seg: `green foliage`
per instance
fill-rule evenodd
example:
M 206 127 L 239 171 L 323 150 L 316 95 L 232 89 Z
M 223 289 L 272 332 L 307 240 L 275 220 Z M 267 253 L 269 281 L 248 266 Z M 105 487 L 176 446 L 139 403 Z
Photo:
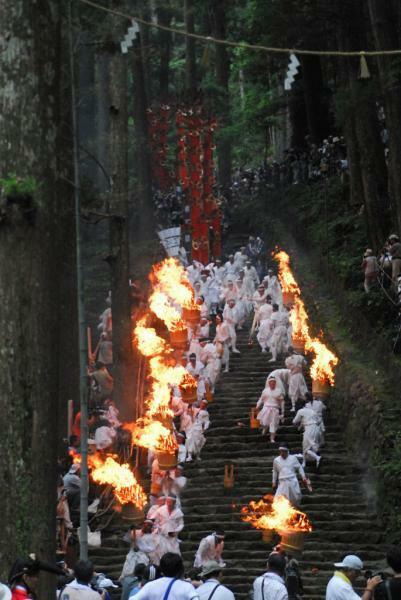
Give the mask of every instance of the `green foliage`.
M 24 178 L 20 177 L 15 173 L 10 173 L 7 178 L 0 179 L 0 186 L 2 189 L 5 196 L 33 195 L 37 191 L 38 187 L 37 181 L 34 177 L 30 176 Z

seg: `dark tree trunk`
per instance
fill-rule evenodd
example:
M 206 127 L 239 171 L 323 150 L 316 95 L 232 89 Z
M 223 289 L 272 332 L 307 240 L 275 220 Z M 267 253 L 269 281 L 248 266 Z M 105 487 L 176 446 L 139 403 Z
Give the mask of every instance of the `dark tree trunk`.
M 0 499 L 0 525 L 3 540 L 0 551 L 0 574 L 3 581 L 11 564 L 18 555 L 34 552 L 41 558 L 54 561 L 55 548 L 56 469 L 57 455 L 58 298 L 58 207 L 64 200 L 57 195 L 57 124 L 60 66 L 57 62 L 59 3 L 39 0 L 35 3 L 12 0 L 0 0 L 0 28 L 3 41 L 0 56 L 0 173 L 3 178 L 14 172 L 20 177 L 33 176 L 39 185 L 32 198 L 1 199 L 0 242 L 0 320 L 2 335 L 2 350 L 0 364 L 0 477 L 2 493 Z M 50 588 L 42 590 L 41 598 L 53 598 L 55 591 Z
M 302 68 L 302 75 L 305 99 L 305 104 L 308 127 L 309 134 L 313 143 L 320 143 L 330 132 L 330 127 L 327 97 L 323 80 L 320 60 L 320 56 L 302 56 L 301 60 Z
M 109 63 L 110 57 L 107 52 L 101 51 L 95 54 L 95 89 L 96 111 L 96 154 L 100 165 L 97 165 L 96 180 L 97 189 L 101 192 L 106 192 L 109 188 L 109 183 L 107 175 L 109 171 L 108 140 L 110 122 L 110 116 L 109 109 L 110 105 L 109 90 L 110 85 L 109 78 L 110 74 Z
M 59 139 L 56 145 L 64 150 L 58 154 L 58 171 L 59 175 L 58 196 L 64 200 L 58 204 L 59 220 L 59 240 L 63 251 L 60 257 L 60 268 L 59 333 L 59 346 L 62 358 L 59 367 L 59 413 L 58 417 L 59 425 L 58 438 L 59 448 L 65 450 L 64 440 L 68 434 L 68 400 L 73 400 L 76 408 L 79 404 L 79 373 L 78 328 L 76 250 L 76 242 L 73 179 L 73 152 L 71 101 L 71 84 L 70 73 L 65 69 L 61 69 L 60 92 L 58 101 L 59 111 L 57 119 L 59 123 L 58 132 Z M 65 27 L 61 27 L 59 38 L 60 65 L 69 65 L 69 56 L 68 31 Z M 66 21 L 60 21 L 64 25 Z
M 226 46 L 222 44 L 215 44 L 215 53 L 216 79 L 219 87 L 219 91 L 216 95 L 218 120 L 219 124 L 219 132 L 217 138 L 218 175 L 220 185 L 228 189 L 231 183 L 231 155 L 232 147 L 230 135 L 225 129 L 230 125 L 229 79 L 230 67 L 229 55 Z M 213 36 L 224 40 L 226 36 L 226 12 L 228 9 L 225 0 L 210 3 L 211 26 Z
M 154 236 L 153 212 L 152 182 L 151 173 L 151 158 L 148 131 L 147 111 L 148 105 L 142 56 L 142 48 L 141 41 L 137 40 L 134 45 L 132 66 L 133 74 L 133 82 L 135 137 L 135 147 L 138 207 L 137 232 L 138 239 L 143 241 L 148 240 Z
M 397 59 L 378 56 L 378 65 L 384 101 L 386 125 L 389 135 L 389 184 L 392 208 L 399 232 L 401 232 L 401 142 L 400 138 L 401 124 L 401 80 Z M 390 2 L 384 2 L 380 0 L 369 0 L 368 3 L 376 50 L 392 49 L 398 48 L 400 42 L 398 31 L 399 16 Z
M 169 95 L 169 77 L 170 71 L 169 67 L 171 51 L 171 33 L 163 30 L 159 30 L 160 63 L 159 76 L 159 91 L 160 101 L 164 103 L 168 101 Z M 170 7 L 164 4 L 157 9 L 158 22 L 162 25 L 167 26 L 171 26 L 172 15 Z
M 387 172 L 384 154 L 384 148 L 381 140 L 375 98 L 370 87 L 370 82 L 358 80 L 358 72 L 359 66 L 356 60 L 346 59 L 346 65 L 350 97 L 348 109 L 352 111 L 355 128 L 355 134 L 358 145 L 364 198 L 364 207 L 367 230 L 370 245 L 376 250 L 382 246 L 388 234 L 389 220 L 389 201 L 387 187 Z M 344 7 L 344 12 L 340 32 L 340 41 L 341 49 L 352 50 L 365 46 L 363 23 L 363 5 L 358 1 Z
M 113 185 L 110 203 L 110 211 L 112 216 L 110 222 L 110 249 L 109 262 L 111 269 L 113 336 L 114 394 L 114 398 L 124 415 L 129 415 L 133 396 L 131 329 L 129 289 L 129 250 L 128 227 L 128 122 L 127 99 L 127 57 L 121 54 L 118 47 L 110 60 L 110 133 L 109 152 Z M 120 33 L 119 20 L 114 30 Z
M 187 95 L 191 98 L 195 98 L 197 91 L 196 57 L 195 44 L 195 39 L 187 36 L 185 39 L 186 55 L 185 53 L 186 61 L 186 86 Z M 194 33 L 195 29 L 194 4 L 193 0 L 184 0 L 184 18 L 186 31 L 190 33 Z

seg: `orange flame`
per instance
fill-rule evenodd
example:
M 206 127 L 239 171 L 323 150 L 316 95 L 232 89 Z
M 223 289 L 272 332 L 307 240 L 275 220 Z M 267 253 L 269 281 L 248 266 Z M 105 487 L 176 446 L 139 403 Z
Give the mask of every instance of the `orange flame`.
M 285 251 L 279 251 L 274 254 L 275 259 L 279 264 L 279 278 L 283 291 L 295 293 L 295 299 L 290 314 L 290 318 L 293 329 L 293 341 L 305 341 L 305 349 L 315 355 L 311 365 L 310 372 L 312 379 L 317 380 L 323 383 L 327 382 L 333 387 L 335 380 L 334 367 L 338 364 L 339 359 L 321 340 L 310 335 L 309 326 L 309 320 L 304 303 L 300 297 L 300 289 L 292 273 L 290 266 L 290 257 Z
M 283 496 L 274 497 L 272 502 L 271 496 L 266 495 L 259 501 L 252 500 L 249 504 L 241 509 L 241 517 L 244 522 L 249 522 L 255 529 L 266 529 L 280 531 L 303 531 L 308 532 L 312 531 L 312 526 L 306 514 L 293 507 L 287 498 Z
M 178 447 L 176 440 L 170 429 L 157 420 L 150 420 L 145 418 L 139 420 L 135 423 L 127 426 L 132 432 L 132 439 L 134 444 L 141 447 L 152 449 L 156 451 L 164 451 L 173 453 Z
M 139 508 L 143 508 L 147 502 L 147 497 L 137 480 L 128 463 L 121 464 L 117 462 L 113 456 L 107 456 L 105 460 L 101 457 L 96 455 L 88 457 L 89 463 L 92 468 L 91 475 L 93 481 L 102 484 L 110 484 L 113 489 L 114 495 L 121 504 L 127 504 L 131 503 Z
M 324 383 L 327 381 L 332 386 L 334 385 L 335 377 L 333 369 L 339 362 L 338 358 L 332 351 L 328 349 L 326 345 L 317 338 L 313 338 L 306 341 L 305 349 L 308 351 L 314 352 L 315 356 L 310 367 L 310 373 L 313 380 L 318 380 Z
M 145 320 L 141 320 L 137 325 L 134 332 L 135 340 L 139 350 L 143 355 L 148 357 L 160 354 L 166 351 L 171 351 L 163 338 L 159 337 L 156 332 L 155 329 L 145 326 Z
M 279 263 L 279 272 L 278 276 L 283 292 L 290 292 L 296 294 L 300 294 L 300 290 L 298 285 L 293 275 L 289 265 L 290 261 L 289 255 L 284 251 L 279 251 L 274 255 L 274 259 Z
M 133 443 L 139 446 L 171 453 L 175 452 L 178 446 L 172 431 L 171 423 L 173 412 L 170 407 L 171 388 L 182 384 L 191 385 L 196 388 L 197 382 L 182 365 L 177 364 L 175 360 L 170 356 L 173 351 L 169 344 L 157 334 L 155 330 L 147 325 L 148 318 L 145 317 L 138 322 L 134 332 L 134 340 L 140 352 L 149 359 L 149 378 L 151 383 L 149 392 L 146 402 L 146 411 L 144 416 L 135 423 L 128 426 L 132 433 Z M 181 331 L 187 328 L 181 316 L 182 308 L 196 308 L 193 291 L 184 269 L 175 259 L 169 258 L 153 266 L 152 272 L 149 277 L 153 288 L 149 300 L 149 308 L 155 315 L 165 323 L 169 331 Z

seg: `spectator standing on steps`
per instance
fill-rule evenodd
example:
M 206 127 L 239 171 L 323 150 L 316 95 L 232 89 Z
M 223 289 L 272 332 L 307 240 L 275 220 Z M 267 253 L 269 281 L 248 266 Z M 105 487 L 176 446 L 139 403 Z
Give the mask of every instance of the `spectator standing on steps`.
M 285 557 L 278 553 L 274 553 L 269 556 L 267 563 L 267 571 L 255 580 L 253 586 L 253 600 L 288 600 L 288 593 L 285 585 L 284 578 L 286 566 L 286 562 Z
M 329 582 L 326 589 L 326 600 L 360 600 L 360 596 L 354 591 L 353 586 L 358 578 L 361 574 L 363 567 L 363 563 L 359 557 L 355 555 L 348 555 L 340 562 L 334 564 L 336 570 Z M 381 576 L 375 576 L 367 581 L 366 587 L 362 596 L 362 600 L 372 600 L 374 594 L 374 590 L 381 581 Z
M 205 582 L 196 589 L 200 600 L 235 600 L 234 594 L 226 587 L 221 583 L 223 576 L 223 566 L 216 561 L 208 561 L 204 566 L 201 574 L 201 578 Z

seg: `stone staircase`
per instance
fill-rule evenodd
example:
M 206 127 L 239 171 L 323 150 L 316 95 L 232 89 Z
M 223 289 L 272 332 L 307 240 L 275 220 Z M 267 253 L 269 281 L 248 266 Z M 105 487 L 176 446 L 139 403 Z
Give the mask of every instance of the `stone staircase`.
M 269 372 L 284 365 L 268 362 L 270 355 L 261 353 L 257 343 L 252 347 L 247 346 L 247 331 L 239 332 L 238 344 L 241 354 L 231 356 L 230 374 L 221 374 L 216 390 L 215 400 L 210 406 L 211 425 L 200 462 L 187 464 L 185 468 L 188 484 L 182 499 L 185 521 L 181 549 L 188 571 L 192 565 L 200 539 L 218 527 L 223 527 L 226 533 L 224 559 L 227 564 L 225 571 L 225 584 L 232 589 L 237 599 L 248 598 L 254 578 L 264 572 L 267 556 L 273 545 L 262 542 L 262 533 L 240 519 L 240 509 L 252 499 L 259 499 L 271 491 L 271 472 L 273 458 L 278 454 L 277 445 L 273 446 L 258 431 L 249 428 L 249 413 L 259 397 Z M 326 421 L 326 443 L 322 453 L 323 459 L 318 473 L 313 466 L 308 466 L 306 470 L 314 489 L 311 494 L 303 488 L 302 510 L 308 514 L 313 526 L 313 532 L 307 537 L 300 561 L 305 590 L 304 600 L 324 599 L 326 584 L 333 570 L 333 563 L 348 553 L 356 553 L 365 561 L 367 569 L 373 567 L 383 558 L 382 533 L 373 508 L 369 506 L 364 494 L 364 480 L 362 470 L 350 460 L 343 445 L 341 435 L 329 412 Z M 90 554 L 97 570 L 116 580 L 120 573 L 128 548 L 121 540 L 122 533 L 127 527 L 117 514 L 102 534 L 102 547 L 92 550 Z M 302 436 L 291 423 L 293 415 L 287 402 L 285 420 L 277 436 L 278 442 L 286 442 L 292 453 L 301 452 Z M 223 488 L 224 466 L 230 463 L 235 464 L 235 487 L 228 491 Z M 119 591 L 115 590 L 113 597 L 118 597 Z
M 245 331 L 239 334 L 240 355 L 231 355 L 231 373 L 222 375 L 216 389 L 215 402 L 210 405 L 211 425 L 200 462 L 187 465 L 185 473 L 189 481 L 182 500 L 185 517 L 185 528 L 181 535 L 183 542 L 181 548 L 187 567 L 191 566 L 200 539 L 218 527 L 223 527 L 226 533 L 224 559 L 227 564 L 225 571 L 225 583 L 234 593 L 236 598 L 248 598 L 254 578 L 264 572 L 267 557 L 272 545 L 264 543 L 260 532 L 241 520 L 240 509 L 252 499 L 259 499 L 271 491 L 271 474 L 273 458 L 278 454 L 277 445 L 272 446 L 259 430 L 251 430 L 249 426 L 249 409 L 255 405 L 263 388 L 268 372 L 284 365 L 268 363 L 269 355 L 261 353 L 258 345 L 248 348 Z M 312 465 L 306 468 L 314 489 L 312 493 L 303 490 L 302 510 L 307 513 L 313 525 L 313 532 L 308 536 L 300 559 L 305 590 L 304 599 L 324 599 L 326 583 L 333 572 L 333 563 L 348 553 L 357 553 L 369 568 L 383 557 L 383 549 L 380 545 L 382 535 L 373 509 L 369 507 L 363 492 L 363 473 L 348 457 L 342 443 L 341 434 L 329 414 L 326 420 L 326 443 L 322 453 L 323 457 L 319 472 Z M 302 436 L 292 424 L 293 413 L 289 412 L 290 407 L 287 402 L 285 421 L 276 439 L 288 445 L 292 453 L 301 452 Z M 230 463 L 235 464 L 235 487 L 228 491 L 223 488 L 224 466 Z

